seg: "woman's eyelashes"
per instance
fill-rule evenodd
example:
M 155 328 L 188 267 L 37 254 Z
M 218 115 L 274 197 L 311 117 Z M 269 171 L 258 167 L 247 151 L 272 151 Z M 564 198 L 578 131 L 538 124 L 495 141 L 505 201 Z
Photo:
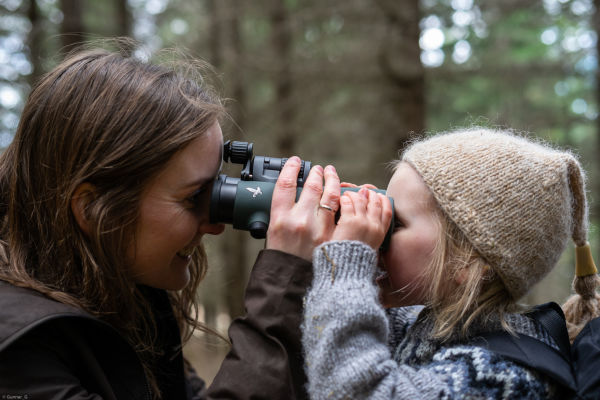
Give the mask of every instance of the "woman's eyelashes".
M 189 205 L 187 206 L 195 211 L 204 211 L 208 209 L 212 190 L 213 185 L 217 177 L 203 184 L 197 189 L 188 197 L 184 201 Z
M 208 188 L 211 185 L 204 185 L 193 192 L 190 196 L 185 199 L 186 203 L 194 210 L 200 210 L 208 205 Z

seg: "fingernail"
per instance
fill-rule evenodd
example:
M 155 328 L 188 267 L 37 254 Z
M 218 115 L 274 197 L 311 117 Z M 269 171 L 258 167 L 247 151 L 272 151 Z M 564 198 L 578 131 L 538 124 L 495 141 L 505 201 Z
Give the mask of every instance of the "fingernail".
M 334 166 L 332 165 L 327 165 L 326 169 L 327 169 L 331 172 L 332 172 L 336 173 L 337 172 Z
M 293 164 L 300 164 L 301 160 L 300 158 L 296 156 L 293 156 L 287 159 L 286 163 L 291 162 Z
M 322 173 L 323 173 L 323 167 L 320 165 L 314 165 L 313 168 Z

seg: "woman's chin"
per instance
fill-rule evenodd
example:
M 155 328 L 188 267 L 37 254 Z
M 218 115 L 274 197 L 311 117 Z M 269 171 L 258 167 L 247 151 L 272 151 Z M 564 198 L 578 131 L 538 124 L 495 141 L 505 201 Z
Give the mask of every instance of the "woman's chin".
M 190 263 L 178 257 L 179 259 L 170 269 L 168 275 L 156 280 L 149 285 L 158 289 L 162 289 L 172 291 L 176 291 L 184 289 L 189 283 L 191 278 L 190 273 Z

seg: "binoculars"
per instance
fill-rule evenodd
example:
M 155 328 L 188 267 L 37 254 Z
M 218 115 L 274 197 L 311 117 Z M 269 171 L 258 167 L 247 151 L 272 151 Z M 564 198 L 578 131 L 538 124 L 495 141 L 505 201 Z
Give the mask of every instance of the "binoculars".
M 219 223 L 230 224 L 236 229 L 249 231 L 252 237 L 259 239 L 265 238 L 269 222 L 272 196 L 276 181 L 287 159 L 262 156 L 253 156 L 253 143 L 234 141 L 224 142 L 223 161 L 244 165 L 239 178 L 232 177 L 222 174 L 215 180 L 212 188 L 209 214 L 211 223 Z M 299 197 L 311 167 L 310 161 L 301 160 L 301 168 L 298 176 L 296 202 Z M 387 249 L 393 229 L 393 222 L 392 220 L 381 248 Z M 341 188 L 342 193 L 348 190 L 357 192 L 358 188 Z M 384 194 L 384 190 L 374 190 Z M 339 217 L 339 211 L 336 217 L 336 222 Z M 391 202 L 393 207 L 393 200 L 388 197 Z

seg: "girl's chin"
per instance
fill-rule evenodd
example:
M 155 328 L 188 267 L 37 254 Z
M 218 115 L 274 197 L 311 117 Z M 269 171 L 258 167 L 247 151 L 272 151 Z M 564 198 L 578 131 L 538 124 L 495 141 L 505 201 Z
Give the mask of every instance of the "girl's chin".
M 420 297 L 408 295 L 404 292 L 395 289 L 387 273 L 384 274 L 376 278 L 376 283 L 379 288 L 379 300 L 384 308 L 392 308 L 410 306 L 421 304 L 423 304 Z
M 394 292 L 388 275 L 385 273 L 376 278 L 376 283 L 379 288 L 379 299 L 384 308 L 390 308 L 395 307 L 393 300 L 394 296 L 393 292 Z

